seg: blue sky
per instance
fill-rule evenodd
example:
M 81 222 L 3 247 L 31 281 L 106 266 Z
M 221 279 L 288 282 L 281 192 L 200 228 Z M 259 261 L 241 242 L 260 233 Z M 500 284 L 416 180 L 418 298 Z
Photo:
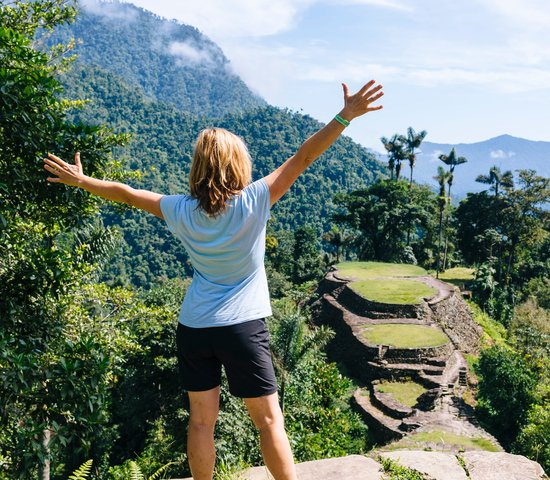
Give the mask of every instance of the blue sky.
M 384 110 L 356 120 L 346 133 L 364 145 L 382 151 L 379 137 L 405 131 L 408 126 L 429 131 L 427 140 L 444 143 L 476 142 L 505 133 L 530 139 L 550 141 L 550 2 L 546 0 L 192 0 L 133 0 L 135 4 L 165 17 L 195 26 L 218 44 L 229 59 L 234 70 L 255 91 L 272 104 L 304 112 L 326 123 L 342 107 L 341 82 L 345 81 L 353 90 L 372 77 L 385 85 Z

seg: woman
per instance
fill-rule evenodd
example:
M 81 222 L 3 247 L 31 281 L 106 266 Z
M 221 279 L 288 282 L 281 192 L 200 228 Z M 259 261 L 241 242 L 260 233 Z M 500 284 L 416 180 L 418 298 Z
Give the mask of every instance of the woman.
M 215 461 L 214 428 L 218 413 L 221 372 L 221 365 L 225 369 L 231 394 L 243 398 L 250 415 L 260 434 L 260 444 L 265 463 L 276 480 L 293 480 L 297 478 L 277 396 L 277 389 L 265 320 L 271 313 L 264 263 L 265 233 L 270 207 L 283 196 L 301 173 L 333 143 L 354 118 L 383 107 L 370 105 L 383 95 L 382 87 L 371 80 L 352 96 L 344 83 L 344 107 L 334 119 L 304 142 L 292 157 L 266 177 L 250 184 L 251 164 L 246 147 L 240 138 L 223 129 L 207 129 L 201 132 L 196 143 L 190 174 L 190 195 L 163 195 L 144 190 L 136 190 L 122 183 L 99 180 L 84 175 L 78 151 L 73 166 L 50 153 L 43 168 L 54 175 L 47 180 L 79 187 L 109 200 L 126 203 L 151 213 L 165 220 L 168 227 L 184 244 L 194 268 L 194 276 L 181 308 L 177 330 L 178 360 L 182 383 L 189 396 L 188 459 L 194 480 L 212 480 Z

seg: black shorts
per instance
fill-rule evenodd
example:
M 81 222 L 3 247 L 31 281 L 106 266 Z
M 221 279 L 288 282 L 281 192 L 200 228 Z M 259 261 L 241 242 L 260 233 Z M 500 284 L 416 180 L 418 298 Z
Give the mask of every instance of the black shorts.
M 178 323 L 177 332 L 177 347 L 180 376 L 183 388 L 188 391 L 205 391 L 221 385 L 221 367 L 224 366 L 231 394 L 237 397 L 246 398 L 265 396 L 278 391 L 269 344 L 269 333 L 264 319 L 258 319 L 233 325 L 220 327 L 192 328 Z

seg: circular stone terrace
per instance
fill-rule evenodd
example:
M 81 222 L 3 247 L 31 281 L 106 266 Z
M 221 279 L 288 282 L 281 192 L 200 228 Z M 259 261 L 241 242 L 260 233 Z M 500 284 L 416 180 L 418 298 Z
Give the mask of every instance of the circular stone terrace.
M 457 272 L 457 283 L 451 280 L 454 272 L 448 271 L 446 281 L 436 279 L 420 266 L 374 262 L 345 262 L 336 265 L 326 278 L 328 288 L 323 295 L 326 319 L 330 323 L 334 322 L 336 312 L 341 312 L 342 321 L 349 326 L 353 335 L 363 346 L 366 357 L 350 356 L 352 370 L 363 385 L 354 394 L 356 404 L 364 414 L 363 417 L 382 441 L 406 437 L 410 442 L 431 443 L 442 438 L 455 446 L 465 442 L 467 448 L 496 449 L 500 448 L 493 438 L 476 425 L 472 415 L 465 415 L 459 398 L 455 397 L 453 390 L 467 387 L 453 387 L 458 380 L 458 373 L 467 366 L 464 358 L 441 326 L 432 319 L 431 308 L 458 293 L 453 285 L 462 285 L 471 272 Z M 343 341 L 338 349 L 346 355 L 350 355 Z M 348 338 L 346 328 L 340 329 L 340 333 Z

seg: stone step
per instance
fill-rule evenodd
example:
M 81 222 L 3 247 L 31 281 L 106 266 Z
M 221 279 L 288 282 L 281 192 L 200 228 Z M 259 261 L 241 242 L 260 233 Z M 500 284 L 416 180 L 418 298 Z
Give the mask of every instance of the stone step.
M 433 357 L 431 358 L 427 358 L 424 360 L 426 364 L 430 365 L 441 366 L 445 367 L 446 366 L 449 359 L 450 358 L 440 357 Z
M 408 373 L 412 372 L 435 376 L 442 375 L 445 369 L 445 367 L 433 365 L 428 365 L 424 363 L 392 363 L 384 361 L 383 363 L 369 361 L 367 363 L 371 368 L 379 370 L 384 370 L 390 373 L 397 372 L 402 372 L 404 377 Z
M 370 393 L 367 388 L 362 389 L 358 388 L 354 393 L 354 399 L 358 407 L 363 418 L 369 427 L 388 440 L 403 438 L 403 433 L 398 426 L 402 423 L 400 419 L 395 419 L 387 415 L 372 403 L 370 397 Z

